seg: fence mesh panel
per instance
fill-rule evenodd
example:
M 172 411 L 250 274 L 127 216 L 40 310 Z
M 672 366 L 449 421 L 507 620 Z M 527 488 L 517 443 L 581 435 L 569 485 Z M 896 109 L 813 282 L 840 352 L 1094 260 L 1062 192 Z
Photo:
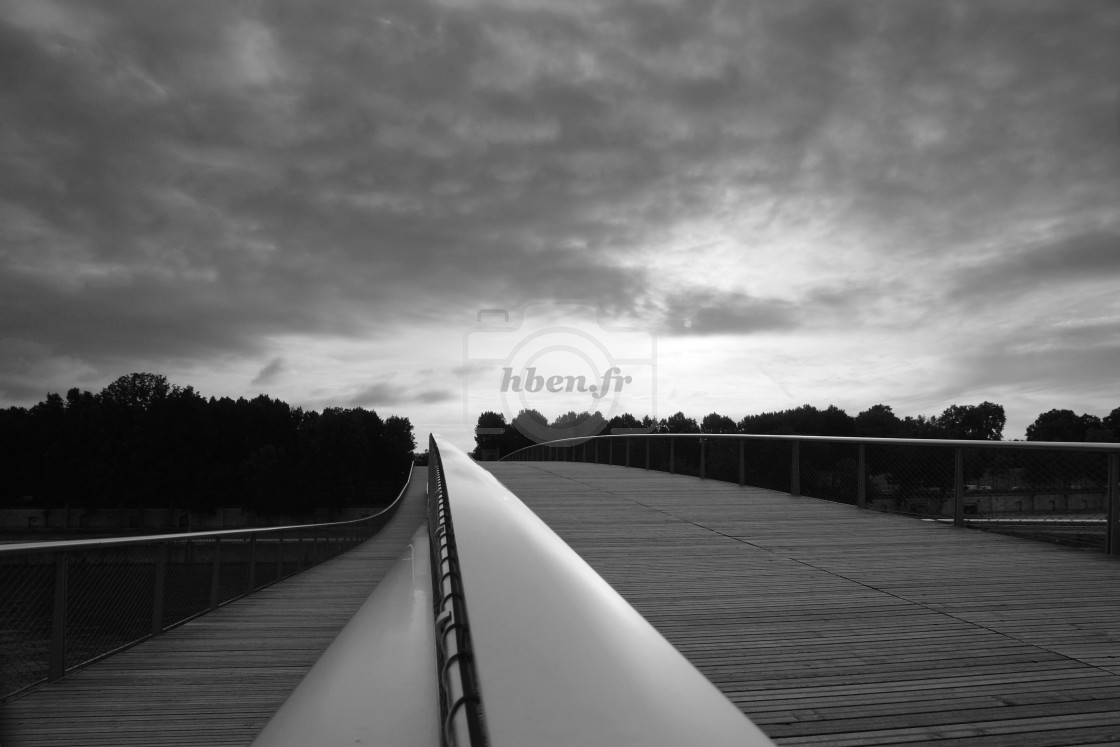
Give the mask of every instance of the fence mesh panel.
M 66 668 L 79 666 L 99 656 L 144 638 L 152 632 L 157 553 L 154 545 L 126 545 L 117 547 L 92 549 L 84 552 L 68 552 Z
M 744 445 L 745 471 L 745 483 L 751 486 L 786 492 L 791 490 L 791 470 L 792 448 L 791 442 L 763 440 L 747 440 Z
M 229 602 L 247 593 L 248 565 L 250 546 L 250 541 L 248 537 L 235 536 L 235 537 L 222 537 L 220 545 L 220 566 L 217 601 L 219 605 Z
M 1108 466 L 1106 454 L 1063 451 L 1019 451 L 1008 449 L 987 451 L 966 460 L 963 518 L 966 524 L 978 528 L 1046 540 L 1080 547 L 1103 548 L 1106 536 Z
M 216 541 L 212 539 L 190 540 L 168 542 L 164 581 L 164 606 L 161 626 L 166 628 L 206 611 L 210 608 Z
M 932 440 L 920 443 L 799 438 L 748 438 L 664 434 L 655 436 L 595 437 L 569 450 L 541 444 L 516 455 L 514 459 L 582 461 L 672 472 L 787 492 L 934 520 L 955 521 L 958 511 L 965 526 L 1104 550 L 1107 543 L 1108 453 L 1084 448 L 996 446 L 988 442 L 955 443 Z
M 801 495 L 849 504 L 856 504 L 858 495 L 858 446 L 847 443 L 819 442 L 800 442 L 798 449 L 798 464 L 800 491 Z
M 893 445 L 867 445 L 866 450 L 866 508 L 932 518 L 951 518 L 953 514 L 955 463 L 955 450 L 947 446 L 917 446 L 901 444 Z
M 184 535 L 161 539 L 109 540 L 98 544 L 63 542 L 48 550 L 8 546 L 0 549 L 0 699 L 6 699 L 211 609 L 335 556 L 369 539 L 390 520 L 394 508 L 362 521 L 267 530 L 253 530 L 215 535 Z M 56 597 L 62 598 L 65 634 L 56 638 L 53 633 Z M 56 595 L 55 589 L 60 567 L 64 570 L 65 595 Z M 52 646 L 57 657 L 52 673 Z
M 47 678 L 49 660 L 55 573 L 55 561 L 53 553 L 30 553 L 22 557 L 0 560 L 0 647 L 3 651 L 0 661 L 0 693 L 9 693 L 35 684 Z

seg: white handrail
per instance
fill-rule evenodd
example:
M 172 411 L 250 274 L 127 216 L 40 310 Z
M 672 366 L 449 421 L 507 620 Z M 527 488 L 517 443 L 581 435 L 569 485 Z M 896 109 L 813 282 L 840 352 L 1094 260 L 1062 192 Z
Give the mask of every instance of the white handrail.
M 460 450 L 437 436 L 457 542 L 458 556 L 488 739 L 494 747 L 585 745 L 635 745 L 665 747 L 694 744 L 710 747 L 773 744 L 761 731 L 519 499 Z
M 414 535 L 409 547 L 253 742 L 253 747 L 340 747 L 358 744 L 382 744 L 397 747 L 438 747 L 440 721 L 438 687 L 436 677 L 436 643 L 432 615 L 432 589 L 427 526 L 422 526 Z

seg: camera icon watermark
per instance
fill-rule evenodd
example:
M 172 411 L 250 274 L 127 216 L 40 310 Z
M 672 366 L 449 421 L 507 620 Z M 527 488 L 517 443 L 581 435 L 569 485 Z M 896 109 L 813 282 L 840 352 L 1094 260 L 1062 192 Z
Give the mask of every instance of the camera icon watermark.
M 535 301 L 512 313 L 505 309 L 483 309 L 478 312 L 476 325 L 464 332 L 464 425 L 471 427 L 482 412 L 499 412 L 526 437 L 538 443 L 565 438 L 586 438 L 602 432 L 613 417 L 624 413 L 656 420 L 656 338 L 648 329 L 604 324 L 596 306 L 580 301 Z

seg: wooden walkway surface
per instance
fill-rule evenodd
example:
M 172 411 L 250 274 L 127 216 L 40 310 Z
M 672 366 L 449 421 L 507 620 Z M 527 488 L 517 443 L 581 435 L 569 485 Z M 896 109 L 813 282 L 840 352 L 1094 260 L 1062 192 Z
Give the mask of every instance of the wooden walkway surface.
M 182 746 L 216 745 L 244 747 L 252 741 L 402 553 L 415 530 L 426 521 L 426 472 L 416 470 L 403 502 L 389 524 L 372 539 L 346 553 L 98 663 L 93 666 L 0 707 L 0 746 L 5 747 Z
M 779 744 L 862 745 L 914 744 L 1014 746 L 1120 744 L 1120 561 L 1104 555 L 758 489 L 644 470 L 573 463 L 485 463 L 489 468 Z

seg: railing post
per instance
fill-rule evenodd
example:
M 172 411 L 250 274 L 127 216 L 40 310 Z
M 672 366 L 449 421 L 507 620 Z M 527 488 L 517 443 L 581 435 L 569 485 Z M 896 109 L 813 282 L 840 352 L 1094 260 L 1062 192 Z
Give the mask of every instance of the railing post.
M 51 644 L 47 680 L 52 682 L 62 678 L 65 673 L 66 649 L 67 592 L 68 578 L 68 555 L 64 552 L 57 552 L 55 556 L 55 573 Z
M 745 439 L 739 438 L 738 440 L 738 483 L 741 487 L 745 485 Z
M 699 439 L 700 443 L 699 470 L 699 477 L 703 480 L 706 476 L 705 468 L 706 446 L 707 439 L 703 437 Z
M 859 444 L 858 448 L 857 471 L 857 508 L 866 508 L 866 444 Z
M 255 588 L 255 569 L 256 551 L 257 537 L 255 533 L 250 535 L 249 548 L 249 554 L 246 584 L 246 595 L 251 594 Z
M 963 451 L 961 447 L 954 448 L 954 487 L 953 510 L 953 524 L 958 527 L 963 526 L 964 472 L 963 461 Z
M 581 463 L 587 463 L 587 451 L 586 447 L 587 441 L 584 441 L 581 445 Z
M 645 470 L 649 471 L 651 462 L 650 459 L 650 445 L 651 439 L 647 437 L 648 438 L 643 439 L 645 444 Z
M 799 463 L 800 441 L 795 440 L 792 444 L 791 465 L 791 486 L 790 493 L 794 496 L 800 496 L 800 465 Z
M 281 580 L 283 571 L 283 554 L 284 538 L 282 534 L 277 534 L 277 551 L 276 572 L 275 577 L 276 581 Z M 354 524 L 352 531 L 352 544 L 357 545 L 359 538 L 359 524 Z
M 214 554 L 212 566 L 210 600 L 210 610 L 216 610 L 219 606 L 220 600 L 221 560 L 221 537 L 214 537 Z
M 669 474 L 675 474 L 675 438 L 670 437 L 669 441 L 670 443 L 670 457 Z
M 628 437 L 624 439 L 625 457 L 625 466 L 630 468 L 630 443 L 631 439 Z
M 1120 454 L 1113 452 L 1108 455 L 1108 486 L 1107 495 L 1108 501 L 1106 539 L 1107 553 L 1113 555 L 1120 555 L 1120 532 L 1117 527 L 1120 523 Z
M 594 442 L 593 461 L 594 465 L 599 463 L 599 440 L 597 437 Z
M 162 632 L 163 626 L 166 569 L 168 553 L 168 546 L 166 542 L 160 542 L 157 547 L 154 571 L 154 579 L 153 602 L 151 626 L 151 635 L 155 636 Z

